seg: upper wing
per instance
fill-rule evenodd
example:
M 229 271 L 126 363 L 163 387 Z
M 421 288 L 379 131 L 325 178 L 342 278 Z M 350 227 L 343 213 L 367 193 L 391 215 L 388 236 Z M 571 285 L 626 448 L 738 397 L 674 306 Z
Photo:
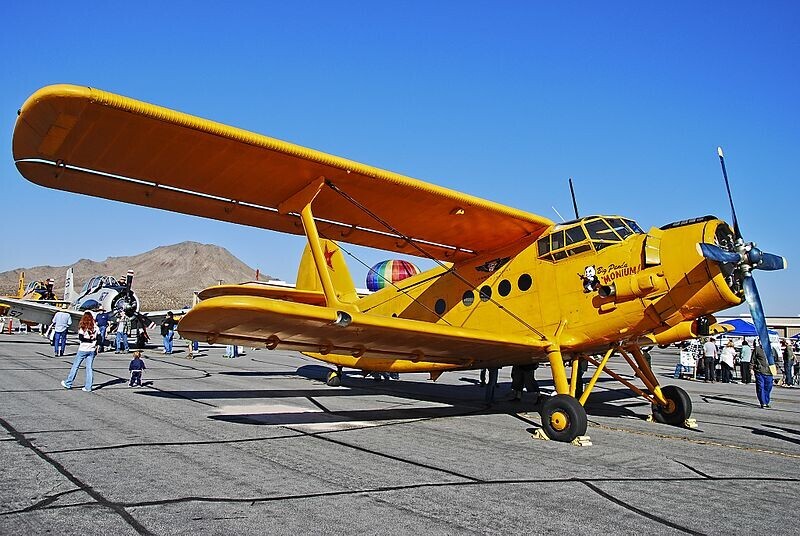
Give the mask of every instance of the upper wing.
M 282 347 L 317 354 L 324 360 L 367 370 L 386 370 L 386 362 L 404 361 L 406 370 L 433 370 L 445 368 L 468 368 L 494 362 L 531 362 L 536 359 L 546 360 L 545 349 L 551 343 L 527 336 L 491 332 L 399 318 L 384 317 L 362 313 L 341 313 L 335 309 L 254 296 L 231 295 L 209 298 L 194 306 L 181 320 L 178 329 L 182 337 L 192 340 L 207 340 L 212 343 L 261 344 L 271 348 Z
M 28 180 L 48 187 L 295 234 L 304 233 L 297 213 L 317 184 L 325 184 L 312 205 L 321 235 L 328 238 L 413 255 L 421 254 L 405 240 L 405 236 L 435 258 L 457 261 L 542 232 L 553 223 L 546 218 L 328 154 L 92 88 L 58 84 L 38 90 L 23 104 L 14 130 L 13 153 L 18 169 Z
M 9 298 L 1 298 L 0 303 L 9 306 L 8 316 L 33 323 L 44 324 L 50 324 L 56 312 L 64 311 L 70 314 L 72 318 L 72 324 L 69 329 L 70 331 L 77 332 L 79 323 L 84 311 L 78 311 L 50 305 L 36 301 L 32 301 Z

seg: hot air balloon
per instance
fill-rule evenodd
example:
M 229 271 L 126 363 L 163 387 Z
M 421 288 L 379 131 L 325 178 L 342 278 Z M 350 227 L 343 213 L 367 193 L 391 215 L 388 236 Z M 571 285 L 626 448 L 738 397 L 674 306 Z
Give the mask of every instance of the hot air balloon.
M 407 261 L 401 260 L 387 260 L 374 265 L 367 274 L 366 284 L 368 289 L 373 292 L 400 281 L 406 278 L 420 273 L 420 270 L 413 264 Z

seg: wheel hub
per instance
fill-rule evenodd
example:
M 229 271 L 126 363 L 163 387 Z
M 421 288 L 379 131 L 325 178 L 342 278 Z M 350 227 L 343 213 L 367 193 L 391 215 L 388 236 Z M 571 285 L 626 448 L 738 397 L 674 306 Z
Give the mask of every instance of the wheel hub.
M 550 417 L 550 423 L 553 429 L 557 431 L 562 431 L 566 429 L 569 424 L 569 418 L 564 412 L 560 411 L 554 411 Z

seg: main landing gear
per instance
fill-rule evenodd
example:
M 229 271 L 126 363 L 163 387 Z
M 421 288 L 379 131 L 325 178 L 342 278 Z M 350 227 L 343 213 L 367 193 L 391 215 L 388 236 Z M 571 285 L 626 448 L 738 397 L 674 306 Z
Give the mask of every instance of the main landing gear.
M 578 437 L 586 434 L 587 426 L 587 416 L 583 407 L 577 399 L 567 394 L 559 394 L 546 400 L 540 412 L 542 419 L 542 427 L 547 436 L 553 440 L 563 442 L 571 442 Z
M 657 422 L 677 426 L 683 425 L 692 413 L 692 405 L 690 397 L 682 388 L 671 385 L 662 387 L 661 392 L 666 401 L 666 405 L 653 404 L 652 409 L 653 419 Z
M 601 373 L 606 373 L 651 403 L 653 420 L 657 422 L 671 425 L 692 427 L 690 416 L 692 412 L 692 404 L 689 395 L 682 389 L 676 386 L 660 387 L 658 379 L 652 371 L 649 360 L 640 347 L 634 345 L 623 348 L 616 346 L 610 347 L 599 361 L 592 356 L 576 354 L 572 356 L 572 378 L 567 378 L 565 364 L 559 347 L 553 346 L 547 350 L 557 394 L 544 402 L 541 412 L 543 432 L 551 439 L 563 442 L 573 442 L 577 437 L 585 435 L 587 428 L 587 418 L 584 406 Z M 630 366 L 635 376 L 641 380 L 645 387 L 641 389 L 615 372 L 605 367 L 613 353 L 618 353 Z M 583 382 L 578 371 L 581 359 L 593 364 L 596 368 L 590 380 L 580 396 L 576 396 L 578 384 Z

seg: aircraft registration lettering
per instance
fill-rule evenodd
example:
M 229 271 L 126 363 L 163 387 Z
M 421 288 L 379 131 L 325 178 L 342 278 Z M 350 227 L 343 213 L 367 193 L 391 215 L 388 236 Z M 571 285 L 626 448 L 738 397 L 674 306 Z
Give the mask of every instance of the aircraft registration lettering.
M 607 266 L 597 266 L 596 269 L 597 274 L 603 284 L 607 284 L 620 277 L 622 277 L 636 274 L 640 270 L 640 266 L 628 266 L 627 261 L 620 264 L 616 264 L 612 263 Z

